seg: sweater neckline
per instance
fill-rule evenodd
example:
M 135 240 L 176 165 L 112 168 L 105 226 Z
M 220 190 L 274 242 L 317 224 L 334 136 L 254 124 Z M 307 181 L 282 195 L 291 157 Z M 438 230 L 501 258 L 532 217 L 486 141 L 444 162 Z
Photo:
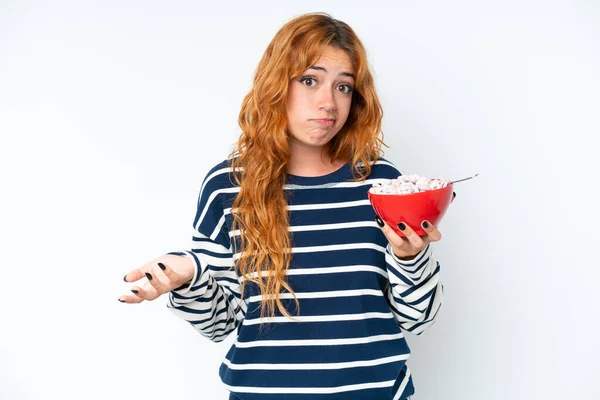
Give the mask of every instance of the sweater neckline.
M 329 183 L 343 181 L 351 175 L 351 170 L 350 163 L 346 163 L 336 170 L 332 172 L 325 175 L 319 176 L 300 176 L 292 174 L 287 174 L 287 183 L 291 184 L 308 185 L 316 185 Z

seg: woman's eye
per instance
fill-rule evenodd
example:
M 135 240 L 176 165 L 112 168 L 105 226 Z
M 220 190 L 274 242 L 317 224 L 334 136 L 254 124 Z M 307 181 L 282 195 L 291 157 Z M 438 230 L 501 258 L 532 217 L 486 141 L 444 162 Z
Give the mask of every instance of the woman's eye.
M 353 90 L 353 88 L 349 85 L 345 84 L 341 84 L 343 85 L 338 86 L 343 88 L 342 91 L 344 94 L 348 94 L 352 92 Z
M 308 81 L 312 81 L 316 82 L 314 78 L 308 77 L 302 77 L 300 81 L 305 84 L 307 84 L 304 82 Z M 309 85 L 307 86 L 311 86 L 313 85 Z

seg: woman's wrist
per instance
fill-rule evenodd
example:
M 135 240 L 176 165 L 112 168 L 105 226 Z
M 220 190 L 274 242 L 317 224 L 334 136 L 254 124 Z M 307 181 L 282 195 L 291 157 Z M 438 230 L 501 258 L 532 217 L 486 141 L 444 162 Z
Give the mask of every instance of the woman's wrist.
M 397 255 L 394 253 L 395 256 L 399 259 L 403 261 L 410 261 L 415 259 L 416 255 L 410 256 L 401 257 Z

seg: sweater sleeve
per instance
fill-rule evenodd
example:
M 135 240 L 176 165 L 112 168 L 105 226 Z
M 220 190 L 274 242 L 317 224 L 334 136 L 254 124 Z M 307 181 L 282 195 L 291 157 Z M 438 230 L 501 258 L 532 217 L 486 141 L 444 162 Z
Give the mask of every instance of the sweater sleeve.
M 390 244 L 388 243 L 385 256 L 390 284 L 387 296 L 392 311 L 401 328 L 413 334 L 420 335 L 425 329 L 434 324 L 437 315 L 442 303 L 443 291 L 443 285 L 440 279 L 440 264 L 433 258 L 431 242 L 413 260 L 407 261 L 401 260 L 394 254 Z
M 190 323 L 200 334 L 215 342 L 223 341 L 244 319 L 247 305 L 241 298 L 240 285 L 233 268 L 233 258 L 230 239 L 226 227 L 223 207 L 219 195 L 222 191 L 216 182 L 218 180 L 214 173 L 209 173 L 203 183 L 198 199 L 196 215 L 193 222 L 193 233 L 190 249 L 178 252 L 170 252 L 170 254 L 188 257 L 194 261 L 195 273 L 191 281 L 169 292 L 167 307 L 178 316 Z
M 425 329 L 434 324 L 443 300 L 443 285 L 440 279 L 440 264 L 435 259 L 432 252 L 432 246 L 430 242 L 413 260 L 405 261 L 400 259 L 393 253 L 392 246 L 388 242 L 385 253 L 386 264 L 390 284 L 386 293 L 389 305 L 400 327 L 413 334 L 420 335 Z M 389 168 L 385 178 L 393 179 L 401 175 L 395 164 L 386 159 L 386 164 Z

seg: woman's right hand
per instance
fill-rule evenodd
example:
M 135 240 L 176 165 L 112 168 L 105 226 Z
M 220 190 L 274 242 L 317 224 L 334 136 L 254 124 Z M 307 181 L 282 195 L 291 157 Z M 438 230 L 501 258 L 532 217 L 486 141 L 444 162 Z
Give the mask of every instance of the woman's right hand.
M 126 274 L 124 278 L 125 282 L 135 282 L 145 277 L 147 280 L 142 287 L 134 285 L 131 289 L 134 295 L 125 295 L 120 297 L 119 301 L 126 303 L 139 303 L 145 300 L 153 300 L 166 293 L 188 282 L 193 278 L 195 271 L 195 263 L 188 257 L 167 254 L 147 263 L 141 267 L 133 270 Z

